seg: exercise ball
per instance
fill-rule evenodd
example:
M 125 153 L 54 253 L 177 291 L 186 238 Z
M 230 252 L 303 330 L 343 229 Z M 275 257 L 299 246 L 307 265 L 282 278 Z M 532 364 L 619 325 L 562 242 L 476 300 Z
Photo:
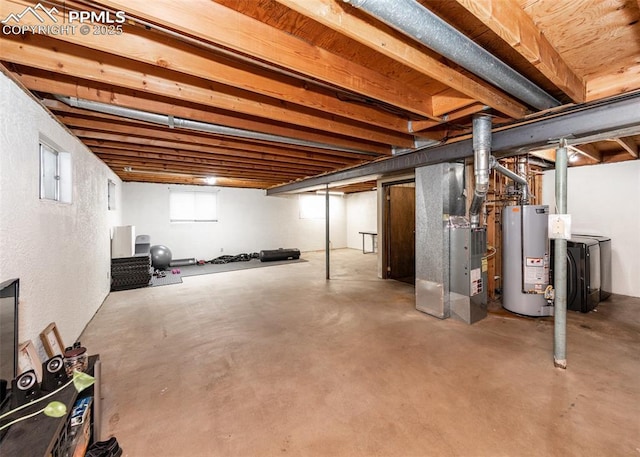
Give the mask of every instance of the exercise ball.
M 155 245 L 150 248 L 151 261 L 153 268 L 157 270 L 164 270 L 169 267 L 170 263 L 172 259 L 172 254 L 169 248 L 163 245 Z

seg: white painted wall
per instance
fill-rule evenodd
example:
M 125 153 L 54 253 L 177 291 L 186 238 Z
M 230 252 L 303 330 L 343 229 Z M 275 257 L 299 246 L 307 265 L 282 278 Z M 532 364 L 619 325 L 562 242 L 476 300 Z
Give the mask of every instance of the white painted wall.
M 105 165 L 49 114 L 46 110 L 5 75 L 0 73 L 0 278 L 4 280 L 14 277 L 20 277 L 19 337 L 21 341 L 32 340 L 44 359 L 39 333 L 51 322 L 55 322 L 65 344 L 73 343 L 100 306 L 110 289 L 110 226 L 121 224 L 120 211 L 107 211 L 107 179 L 114 181 L 118 189 L 122 182 Z M 39 199 L 39 141 L 42 136 L 58 148 L 71 154 L 73 187 L 73 204 L 63 204 Z
M 180 223 L 171 223 L 169 219 L 169 189 L 202 190 L 200 186 L 173 186 L 143 183 L 123 183 L 123 225 L 135 225 L 136 235 L 145 234 L 150 236 L 152 245 L 161 244 L 170 248 L 173 259 L 190 258 L 209 260 L 221 255 L 257 252 L 261 250 L 283 248 L 297 248 L 303 251 L 323 250 L 325 246 L 325 218 L 318 219 L 300 219 L 297 196 L 278 197 L 266 196 L 264 191 L 251 189 L 218 188 L 218 222 Z M 333 249 L 346 247 L 346 206 L 344 197 L 330 196 L 331 245 Z
M 377 232 L 377 191 L 370 191 L 346 195 L 347 221 L 347 225 L 346 229 L 347 235 L 347 245 L 349 248 L 362 249 L 362 235 L 359 234 L 360 231 L 366 231 Z M 365 236 L 365 249 L 371 250 L 371 237 Z
M 612 237 L 612 293 L 640 297 L 640 161 L 625 162 L 568 168 L 567 181 L 567 208 L 572 217 L 572 233 L 598 234 Z M 550 212 L 555 214 L 555 171 L 546 171 L 543 177 L 543 203 L 550 205 Z

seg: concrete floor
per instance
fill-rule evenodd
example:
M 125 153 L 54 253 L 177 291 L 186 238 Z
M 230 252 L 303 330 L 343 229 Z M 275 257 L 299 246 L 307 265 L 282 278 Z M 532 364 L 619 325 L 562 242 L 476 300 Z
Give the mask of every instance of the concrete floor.
M 305 263 L 184 278 L 184 284 L 111 293 L 80 339 L 91 353 L 100 353 L 103 364 L 103 439 L 115 434 L 124 449 L 124 456 L 553 456 L 640 456 L 640 299 L 620 296 L 601 304 L 597 312 L 568 314 L 568 370 L 553 368 L 553 320 L 518 317 L 496 307 L 487 318 L 471 326 L 450 319 L 439 320 L 414 310 L 414 288 L 404 283 L 376 279 L 376 257 L 345 249 L 332 252 L 332 281 L 324 281 L 324 253 L 304 253 Z

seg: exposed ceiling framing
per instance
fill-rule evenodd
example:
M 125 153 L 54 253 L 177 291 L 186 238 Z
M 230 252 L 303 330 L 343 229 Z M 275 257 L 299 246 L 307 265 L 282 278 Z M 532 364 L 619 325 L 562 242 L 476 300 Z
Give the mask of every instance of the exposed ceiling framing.
M 424 144 L 445 145 L 462 140 L 470 133 L 472 114 L 482 111 L 492 114 L 497 128 L 549 117 L 557 111 L 541 112 L 342 0 L 188 0 L 184 1 L 102 0 L 47 1 L 3 0 L 0 4 L 0 18 L 5 21 L 0 41 L 0 60 L 4 70 L 31 92 L 124 181 L 195 184 L 204 185 L 206 177 L 217 177 L 217 185 L 266 189 L 379 161 L 393 160 L 393 151 L 410 151 Z M 562 103 L 561 112 L 573 106 L 640 90 L 640 10 L 637 0 L 421 0 L 422 5 Z M 261 137 L 245 138 L 160 125 L 122 116 L 72 107 L 55 97 L 69 97 L 301 141 L 298 145 Z M 577 145 L 577 165 L 637 159 L 640 136 L 624 130 L 618 135 Z M 126 23 L 90 23 L 89 33 L 68 33 L 46 34 L 16 33 L 12 26 L 42 26 L 43 22 L 34 13 L 46 10 L 53 15 L 44 24 L 68 25 L 68 11 L 116 12 L 126 12 Z M 347 191 L 369 190 L 375 184 L 370 181 L 346 186 Z M 547 160 L 553 160 L 553 153 L 535 152 Z M 426 149 L 418 154 L 439 154 Z

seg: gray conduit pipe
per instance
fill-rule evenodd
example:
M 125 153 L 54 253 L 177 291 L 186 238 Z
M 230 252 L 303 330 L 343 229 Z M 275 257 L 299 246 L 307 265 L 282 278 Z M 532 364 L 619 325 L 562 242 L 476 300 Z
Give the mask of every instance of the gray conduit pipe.
M 566 354 L 566 322 L 567 300 L 567 239 L 554 239 L 555 246 L 554 261 L 554 287 L 555 291 L 554 312 L 554 366 L 565 369 L 567 365 Z M 555 179 L 555 197 L 557 214 L 566 214 L 567 208 L 567 154 L 566 141 L 561 139 L 561 147 L 556 150 Z
M 357 8 L 361 9 L 393 28 L 444 56 L 499 88 L 533 107 L 542 110 L 561 105 L 556 99 L 484 49 L 414 0 L 343 0 Z
M 263 133 L 186 119 L 113 105 L 70 97 L 54 95 L 56 99 L 69 106 L 142 121 L 168 126 L 172 128 L 177 127 L 197 131 L 254 140 L 259 140 L 306 147 L 311 147 L 334 151 L 347 152 L 379 157 L 379 154 L 357 149 L 340 147 L 335 145 Z
M 480 217 L 480 212 L 485 197 L 489 188 L 489 179 L 490 165 L 489 161 L 491 150 L 491 128 L 492 124 L 491 117 L 487 115 L 480 114 L 473 117 L 473 138 L 475 186 L 473 198 L 469 210 L 469 214 L 471 227 L 479 227 Z
M 326 236 L 325 244 L 326 280 L 330 280 L 330 200 L 329 185 L 328 182 L 325 186 L 325 238 Z

